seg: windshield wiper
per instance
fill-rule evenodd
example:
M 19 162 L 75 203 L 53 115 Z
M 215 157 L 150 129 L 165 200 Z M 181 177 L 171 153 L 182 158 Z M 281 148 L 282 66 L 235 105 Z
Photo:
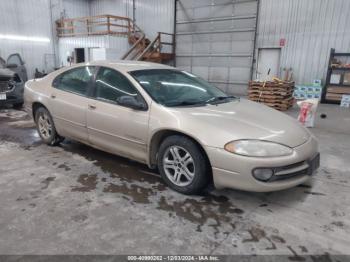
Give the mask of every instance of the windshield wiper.
M 202 105 L 206 104 L 202 101 L 196 101 L 186 100 L 188 101 L 184 100 L 186 101 L 173 102 L 171 103 L 166 103 L 165 105 L 170 107 L 181 106 L 185 106 L 198 105 Z
M 229 99 L 236 99 L 236 97 L 234 96 L 217 96 L 219 97 L 214 97 L 206 101 L 206 103 L 209 103 L 223 101 Z

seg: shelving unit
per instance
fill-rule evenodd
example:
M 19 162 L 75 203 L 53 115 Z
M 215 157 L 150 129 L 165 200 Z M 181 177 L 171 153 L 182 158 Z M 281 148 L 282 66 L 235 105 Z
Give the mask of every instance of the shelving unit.
M 350 53 L 335 53 L 335 49 L 331 49 L 328 68 L 326 81 L 324 89 L 322 95 L 322 103 L 328 103 L 339 104 L 341 101 L 343 95 L 350 95 L 350 57 Z M 347 64 L 348 66 L 344 66 L 345 64 L 339 64 L 337 58 L 342 57 L 348 59 Z

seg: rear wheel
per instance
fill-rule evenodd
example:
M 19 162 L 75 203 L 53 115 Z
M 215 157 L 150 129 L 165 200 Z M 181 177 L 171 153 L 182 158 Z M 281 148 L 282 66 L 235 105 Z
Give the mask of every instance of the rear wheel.
M 158 154 L 158 168 L 164 181 L 173 189 L 184 194 L 198 194 L 209 184 L 209 169 L 206 159 L 198 145 L 190 139 L 184 136 L 177 136 L 171 136 L 165 139 L 161 145 Z
M 35 120 L 38 132 L 41 138 L 46 144 L 51 145 L 53 146 L 58 144 L 63 141 L 64 138 L 58 135 L 54 125 L 53 120 L 49 112 L 46 108 L 42 107 L 41 107 L 35 111 Z

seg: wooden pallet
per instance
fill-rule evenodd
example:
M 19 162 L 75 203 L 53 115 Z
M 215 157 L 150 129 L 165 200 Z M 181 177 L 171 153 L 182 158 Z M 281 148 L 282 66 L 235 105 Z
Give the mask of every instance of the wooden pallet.
M 289 97 L 293 95 L 293 91 L 292 90 L 288 91 L 281 91 L 281 92 L 266 90 L 248 90 L 248 94 L 251 95 L 255 95 L 274 96 L 278 96 Z
M 293 93 L 294 91 L 294 82 L 280 81 L 274 81 L 262 82 L 250 81 L 249 84 L 248 95 L 249 99 L 256 102 L 263 103 L 266 105 L 281 111 L 285 111 L 292 107 L 294 103 Z
M 288 105 L 292 103 L 293 104 L 294 102 L 294 98 L 290 98 L 282 100 L 278 99 L 270 98 L 259 98 L 253 97 L 255 98 L 249 97 L 249 99 L 256 102 L 267 103 L 275 103 L 284 104 L 288 104 Z

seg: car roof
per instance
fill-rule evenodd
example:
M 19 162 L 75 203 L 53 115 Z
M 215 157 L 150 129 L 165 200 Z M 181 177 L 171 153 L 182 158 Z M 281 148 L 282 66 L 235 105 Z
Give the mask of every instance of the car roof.
M 148 62 L 138 61 L 117 60 L 114 61 L 97 61 L 86 63 L 84 64 L 87 65 L 104 66 L 114 68 L 118 70 L 119 71 L 127 72 L 140 70 L 159 69 L 176 69 L 173 67 L 161 64 Z

